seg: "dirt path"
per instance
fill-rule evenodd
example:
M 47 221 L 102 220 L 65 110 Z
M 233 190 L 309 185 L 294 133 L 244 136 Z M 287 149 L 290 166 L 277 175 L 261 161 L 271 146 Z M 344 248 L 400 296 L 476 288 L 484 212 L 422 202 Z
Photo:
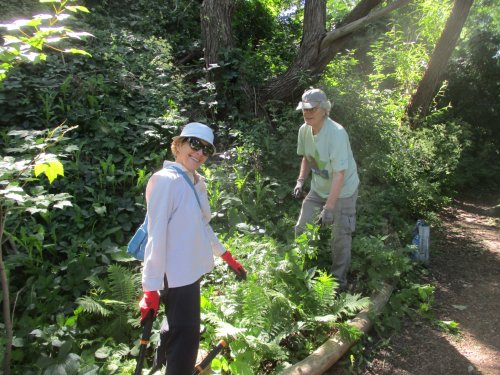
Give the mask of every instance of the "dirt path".
M 445 225 L 440 229 L 431 229 L 431 256 L 428 279 L 422 282 L 433 284 L 436 289 L 433 310 L 437 319 L 444 321 L 454 321 L 459 323 L 459 333 L 454 335 L 438 329 L 425 320 L 405 321 L 402 330 L 391 337 L 389 346 L 377 351 L 368 366 L 357 374 L 370 375 L 394 375 L 471 374 L 500 375 L 500 205 L 500 195 L 490 197 L 481 197 L 483 203 L 466 200 L 456 201 L 452 208 L 446 209 L 442 216 Z M 324 375 L 347 373 L 338 366 Z

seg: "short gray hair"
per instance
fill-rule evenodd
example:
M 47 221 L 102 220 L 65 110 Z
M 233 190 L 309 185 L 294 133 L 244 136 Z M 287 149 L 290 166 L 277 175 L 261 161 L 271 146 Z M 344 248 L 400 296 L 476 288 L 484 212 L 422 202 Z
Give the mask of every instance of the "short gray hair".
M 332 105 L 330 101 L 331 100 L 325 100 L 327 101 L 322 101 L 320 104 L 320 108 L 324 109 L 325 111 L 328 116 L 331 110 Z

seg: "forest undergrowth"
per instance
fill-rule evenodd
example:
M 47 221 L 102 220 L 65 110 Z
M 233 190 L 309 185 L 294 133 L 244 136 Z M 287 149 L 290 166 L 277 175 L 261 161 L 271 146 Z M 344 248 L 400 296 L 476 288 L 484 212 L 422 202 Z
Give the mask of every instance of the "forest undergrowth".
M 8 293 L 12 315 L 12 374 L 130 374 L 134 371 L 141 332 L 138 303 L 141 294 L 140 263 L 126 254 L 126 244 L 145 216 L 144 190 L 148 179 L 170 156 L 170 141 L 188 121 L 204 121 L 215 130 L 218 153 L 200 170 L 207 180 L 214 230 L 249 272 L 247 280 L 239 283 L 221 262 L 202 280 L 202 349 L 208 349 L 223 337 L 230 345 L 211 364 L 217 374 L 272 374 L 302 359 L 334 332 L 353 338 L 360 335 L 345 323 L 368 304 L 368 296 L 380 289 L 384 282 L 399 282 L 399 290 L 377 326 L 382 330 L 397 329 L 401 316 L 426 313 L 432 306 L 433 289 L 418 280 L 419 266 L 410 261 L 412 231 L 417 218 L 438 225 L 437 212 L 449 203 L 457 190 L 475 178 L 485 184 L 497 184 L 491 173 L 499 170 L 493 127 L 475 125 L 481 118 L 470 111 L 464 117 L 448 106 L 437 106 L 417 129 L 411 129 L 404 116 L 409 90 L 422 68 L 419 58 L 428 57 L 430 35 L 412 56 L 402 35 L 412 35 L 412 17 L 421 17 L 422 30 L 439 18 L 430 0 L 413 12 L 402 12 L 388 21 L 395 33 L 379 25 L 380 40 L 364 46 L 373 52 L 348 51 L 328 65 L 325 76 L 317 83 L 334 101 L 331 117 L 343 124 L 349 133 L 361 180 L 349 292 L 337 293 L 337 282 L 330 274 L 329 233 L 313 225 L 300 237 L 295 239 L 293 229 L 301 204 L 290 196 L 301 162 L 296 153 L 297 132 L 302 120 L 293 103 L 277 101 L 265 103 L 266 117 L 240 107 L 244 95 L 237 90 L 239 75 L 260 78 L 286 69 L 290 56 L 282 51 L 283 40 L 297 43 L 301 12 L 280 18 L 261 37 L 267 55 L 251 54 L 251 37 L 238 28 L 241 56 L 227 55 L 228 73 L 224 96 L 208 79 L 203 60 L 178 61 L 200 43 L 198 6 L 174 7 L 166 14 L 160 3 L 142 0 L 111 8 L 93 1 L 86 2 L 91 13 L 79 12 L 70 22 L 72 28 L 89 32 L 73 41 L 74 54 L 49 53 L 35 65 L 28 61 L 13 66 L 0 85 L 1 206 L 2 256 L 10 291 L 1 295 L 4 305 Z M 30 17 L 31 4 L 24 0 L 15 5 L 0 1 L 8 19 Z M 455 64 L 451 85 L 474 78 Z M 462 47 L 460 58 L 475 67 L 482 66 L 471 58 L 468 38 Z M 160 324 L 156 320 L 146 362 L 150 366 Z M 497 35 L 492 33 L 483 45 L 489 52 Z M 9 337 L 0 336 L 0 355 L 4 354 Z M 8 329 L 4 316 L 0 328 Z M 12 58 L 2 50 L 2 59 Z M 243 18 L 244 8 L 235 13 Z

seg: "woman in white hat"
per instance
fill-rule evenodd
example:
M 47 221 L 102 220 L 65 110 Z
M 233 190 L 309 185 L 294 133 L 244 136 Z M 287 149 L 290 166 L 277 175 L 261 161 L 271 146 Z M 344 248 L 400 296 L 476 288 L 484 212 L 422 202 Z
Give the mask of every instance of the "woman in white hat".
M 163 365 L 167 366 L 166 375 L 192 375 L 195 364 L 200 337 L 200 278 L 214 268 L 214 256 L 220 256 L 240 278 L 246 278 L 246 271 L 232 256 L 219 241 L 209 224 L 211 216 L 205 181 L 196 171 L 215 151 L 213 143 L 214 135 L 209 127 L 200 123 L 189 123 L 183 129 L 180 135 L 173 138 L 171 149 L 176 162 L 165 161 L 162 169 L 154 174 L 148 182 L 146 190 L 148 225 L 148 240 L 145 253 L 142 281 L 144 296 L 140 303 L 142 320 L 152 309 L 155 316 L 159 310 L 160 294 L 165 306 L 166 319 L 162 323 L 160 334 L 160 341 L 155 358 L 153 369 L 160 369 Z

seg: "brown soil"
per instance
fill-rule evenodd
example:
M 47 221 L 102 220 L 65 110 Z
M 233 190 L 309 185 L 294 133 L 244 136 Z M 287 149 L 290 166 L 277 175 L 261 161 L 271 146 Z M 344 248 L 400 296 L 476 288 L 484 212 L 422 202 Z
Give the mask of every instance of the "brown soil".
M 429 319 L 405 320 L 401 330 L 390 337 L 389 344 L 365 354 L 370 363 L 363 369 L 347 371 L 347 361 L 341 361 L 323 375 L 355 373 L 365 375 L 394 375 L 471 374 L 500 375 L 500 284 L 500 195 L 455 201 L 453 206 L 442 213 L 443 228 L 431 228 L 431 246 L 429 272 L 424 283 L 432 284 L 435 288 L 435 301 L 432 309 L 436 319 L 443 321 L 456 321 L 459 325 L 459 331 L 455 334 L 444 331 Z

